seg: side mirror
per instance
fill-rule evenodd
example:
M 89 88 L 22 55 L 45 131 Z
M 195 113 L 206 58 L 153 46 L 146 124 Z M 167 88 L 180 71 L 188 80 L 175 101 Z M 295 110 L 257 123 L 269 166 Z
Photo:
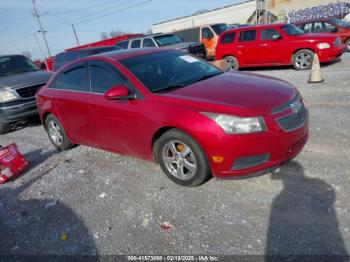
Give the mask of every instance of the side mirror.
M 125 85 L 121 84 L 116 86 L 115 86 L 106 91 L 105 94 L 104 93 L 106 99 L 111 100 L 118 100 L 131 99 L 135 98 L 135 95 L 129 93 L 129 90 Z
M 275 40 L 276 41 L 282 39 L 282 36 L 280 35 L 274 35 L 272 36 L 273 40 Z

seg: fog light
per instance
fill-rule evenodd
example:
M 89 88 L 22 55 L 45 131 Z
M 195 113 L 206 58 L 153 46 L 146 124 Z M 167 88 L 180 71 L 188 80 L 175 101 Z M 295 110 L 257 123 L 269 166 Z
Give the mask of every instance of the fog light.
M 212 158 L 213 162 L 218 163 L 222 163 L 224 161 L 224 157 L 220 156 L 213 156 Z

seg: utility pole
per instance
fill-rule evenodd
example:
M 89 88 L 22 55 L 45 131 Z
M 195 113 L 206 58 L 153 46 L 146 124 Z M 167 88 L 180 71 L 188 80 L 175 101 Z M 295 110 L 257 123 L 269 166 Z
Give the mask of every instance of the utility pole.
M 79 47 L 80 45 L 77 35 L 74 24 L 72 24 L 73 31 L 78 45 Z
M 45 35 L 46 31 L 44 31 L 42 24 L 40 20 L 40 16 L 37 11 L 35 4 L 35 0 L 32 0 L 33 8 L 32 13 L 34 17 L 36 17 L 40 28 L 39 32 L 41 32 L 47 49 L 49 56 L 50 57 L 51 57 L 51 53 L 49 48 L 47 40 Z

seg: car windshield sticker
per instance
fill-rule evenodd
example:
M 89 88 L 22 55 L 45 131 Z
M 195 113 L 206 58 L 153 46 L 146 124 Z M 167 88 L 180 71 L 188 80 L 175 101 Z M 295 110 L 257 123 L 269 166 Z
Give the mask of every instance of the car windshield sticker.
M 182 55 L 184 56 L 180 56 L 179 58 L 189 63 L 199 62 L 199 60 L 189 55 Z

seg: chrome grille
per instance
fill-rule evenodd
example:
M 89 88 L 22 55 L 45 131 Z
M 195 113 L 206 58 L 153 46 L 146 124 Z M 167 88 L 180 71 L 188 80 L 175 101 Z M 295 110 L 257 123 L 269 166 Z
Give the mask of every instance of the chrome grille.
M 276 119 L 276 120 L 283 130 L 287 131 L 291 131 L 299 128 L 304 125 L 306 120 L 308 116 L 308 112 L 303 102 L 301 104 L 298 110 L 296 111 L 293 110 L 293 113 L 290 114 L 286 116 Z
M 36 93 L 45 83 L 41 83 L 36 85 L 20 88 L 16 89 L 16 91 L 20 97 L 25 98 L 30 98 L 34 97 Z
M 300 95 L 301 94 L 297 93 L 292 100 L 289 101 L 281 105 L 276 107 L 273 110 L 272 108 L 271 114 L 276 114 L 285 110 L 289 109 L 292 103 L 293 103 L 300 99 Z

